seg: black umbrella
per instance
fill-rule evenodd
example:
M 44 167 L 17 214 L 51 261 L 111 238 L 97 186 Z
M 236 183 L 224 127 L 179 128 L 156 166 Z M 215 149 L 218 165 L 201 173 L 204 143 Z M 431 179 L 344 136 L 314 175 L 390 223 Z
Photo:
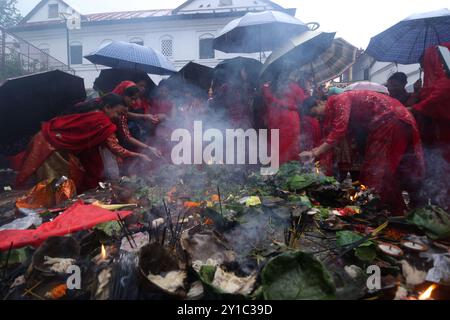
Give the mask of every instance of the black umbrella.
M 214 76 L 214 69 L 194 62 L 190 62 L 184 66 L 178 73 L 180 76 L 188 82 L 199 87 L 203 89 L 208 89 L 212 80 Z
M 237 58 L 228 59 L 221 62 L 216 66 L 216 73 L 222 71 L 229 77 L 239 77 L 239 73 L 243 68 L 247 73 L 250 81 L 255 82 L 259 79 L 259 75 L 264 65 L 259 61 L 255 59 L 243 57 L 235 57 Z
M 107 93 L 113 91 L 115 87 L 123 81 L 136 81 L 136 79 L 145 79 L 147 82 L 147 91 L 150 92 L 157 86 L 148 75 L 148 74 L 138 71 L 127 69 L 106 69 L 101 71 L 99 77 L 95 80 L 94 84 L 94 88 L 98 91 L 103 93 Z
M 220 31 L 214 41 L 214 48 L 221 51 L 229 53 L 251 53 L 268 51 L 272 51 L 276 48 L 280 47 L 283 43 L 293 36 L 297 35 L 309 30 L 308 26 L 301 21 L 286 13 L 277 11 L 265 11 L 263 12 L 251 12 L 240 18 L 234 20 L 229 23 Z
M 86 93 L 83 79 L 68 73 L 58 70 L 45 72 L 12 79 L 9 79 L 0 86 L 0 112 L 2 115 L 0 118 L 0 143 L 5 144 L 12 143 L 26 136 L 32 135 L 39 131 L 41 122 L 47 121 L 60 114 L 64 109 L 73 105 L 86 99 Z

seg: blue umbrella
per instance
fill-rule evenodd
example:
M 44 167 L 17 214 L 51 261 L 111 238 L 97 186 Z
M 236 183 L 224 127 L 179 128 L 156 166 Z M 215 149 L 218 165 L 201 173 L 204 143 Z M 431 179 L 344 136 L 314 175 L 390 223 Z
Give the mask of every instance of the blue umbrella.
M 244 16 L 234 20 L 227 24 L 219 33 L 214 41 L 214 48 L 227 53 L 250 53 L 271 51 L 280 46 L 287 40 L 293 36 L 297 35 L 309 30 L 308 26 L 301 21 L 285 13 L 277 11 L 263 11 L 265 12 L 248 13 Z
M 372 38 L 366 52 L 378 61 L 387 62 L 393 62 L 403 64 L 410 64 L 419 63 L 426 49 L 444 42 L 450 41 L 450 10 L 446 9 L 442 9 L 437 11 L 412 15 L 376 36 Z
M 142 71 L 150 74 L 165 75 L 170 75 L 177 72 L 175 68 L 169 60 L 162 54 L 150 48 L 136 44 L 118 41 L 104 46 L 85 57 L 85 58 L 93 63 L 119 69 L 130 69 L 138 71 Z

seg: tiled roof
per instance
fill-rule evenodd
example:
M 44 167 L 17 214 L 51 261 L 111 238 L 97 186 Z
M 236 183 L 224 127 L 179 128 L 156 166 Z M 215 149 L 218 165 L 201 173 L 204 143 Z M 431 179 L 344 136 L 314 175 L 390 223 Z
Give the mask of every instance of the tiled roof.
M 84 15 L 87 21 L 103 21 L 118 20 L 137 19 L 142 18 L 157 17 L 168 16 L 172 15 L 172 10 L 168 9 L 164 9 L 162 10 L 152 10 L 132 11 L 114 12 L 102 13 L 90 14 Z

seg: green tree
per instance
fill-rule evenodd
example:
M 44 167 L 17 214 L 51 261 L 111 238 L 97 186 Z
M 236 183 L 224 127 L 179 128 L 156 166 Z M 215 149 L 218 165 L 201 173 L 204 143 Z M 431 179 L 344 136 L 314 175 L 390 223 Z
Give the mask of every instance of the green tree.
M 16 6 L 17 4 L 17 0 L 0 0 L 0 26 L 2 26 L 6 28 L 13 26 L 19 23 L 22 18 L 22 16 Z

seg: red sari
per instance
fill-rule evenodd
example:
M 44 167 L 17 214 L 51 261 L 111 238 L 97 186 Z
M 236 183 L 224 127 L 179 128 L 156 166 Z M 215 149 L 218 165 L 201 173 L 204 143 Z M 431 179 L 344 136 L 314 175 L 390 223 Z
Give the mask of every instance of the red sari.
M 441 188 L 446 188 L 446 199 L 443 201 L 439 201 L 442 206 L 450 207 L 450 188 L 449 184 L 450 178 L 450 78 L 445 74 L 441 60 L 436 47 L 432 47 L 426 50 L 424 57 L 424 86 L 420 93 L 420 102 L 413 106 L 413 111 L 419 124 L 427 158 L 427 180 L 430 180 L 430 186 L 440 186 L 435 190 L 428 190 L 432 193 L 441 193 Z M 450 43 L 442 44 L 450 49 Z
M 84 177 L 71 177 L 78 181 L 80 189 L 87 189 L 95 187 L 101 179 L 103 174 L 103 162 L 98 147 L 114 134 L 116 127 L 106 115 L 102 112 L 89 112 L 89 113 L 69 115 L 55 118 L 43 124 L 41 130 L 33 139 L 28 150 L 23 164 L 16 181 L 19 186 L 24 184 L 44 163 L 51 155 L 54 152 L 59 150 L 66 151 L 76 156 L 81 163 L 85 172 Z M 81 171 L 77 171 L 78 176 Z
M 250 86 L 243 82 L 242 82 L 239 87 L 233 86 L 229 83 L 225 83 L 216 90 L 216 98 L 218 104 L 223 104 L 222 106 L 233 129 L 243 129 L 245 130 L 253 127 L 252 114 L 253 94 Z
M 334 146 L 348 135 L 356 132 L 367 136 L 364 158 L 361 170 L 360 181 L 364 184 L 374 189 L 380 196 L 383 203 L 389 205 L 393 213 L 398 215 L 403 214 L 405 206 L 402 196 L 402 190 L 411 188 L 423 177 L 424 167 L 423 152 L 419 133 L 416 122 L 411 113 L 397 100 L 385 95 L 369 91 L 351 91 L 330 98 L 327 105 L 324 121 L 324 128 L 326 135 L 325 142 Z
M 303 90 L 296 84 L 292 82 L 289 85 L 285 93 L 281 99 L 275 96 L 272 92 L 269 86 L 263 86 L 263 94 L 267 108 L 267 125 L 269 130 L 275 129 L 279 129 L 279 134 L 280 138 L 279 143 L 279 147 L 280 165 L 284 164 L 288 162 L 298 160 L 300 152 L 300 117 L 298 111 L 298 105 L 304 101 L 306 96 Z

